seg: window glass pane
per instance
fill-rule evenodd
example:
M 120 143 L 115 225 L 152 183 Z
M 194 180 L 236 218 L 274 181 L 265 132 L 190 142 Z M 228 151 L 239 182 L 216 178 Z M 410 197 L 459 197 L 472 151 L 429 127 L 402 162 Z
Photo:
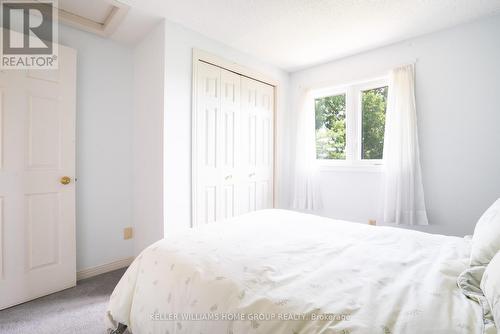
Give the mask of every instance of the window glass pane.
M 386 113 L 388 86 L 362 91 L 362 159 L 382 159 L 383 157 L 384 136 L 385 128 L 385 117 Z
M 340 95 L 331 96 L 315 99 L 315 115 L 316 137 L 316 153 L 317 159 L 331 159 L 344 160 L 346 157 L 346 97 L 345 93 Z

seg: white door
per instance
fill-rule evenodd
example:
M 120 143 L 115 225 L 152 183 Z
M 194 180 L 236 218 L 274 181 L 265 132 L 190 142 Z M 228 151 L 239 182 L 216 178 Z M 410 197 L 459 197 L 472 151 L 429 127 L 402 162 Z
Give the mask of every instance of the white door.
M 207 223 L 216 221 L 218 216 L 220 216 L 220 210 L 217 204 L 217 199 L 220 194 L 220 190 L 218 186 L 220 181 L 218 168 L 219 162 L 219 154 L 217 148 L 220 138 L 219 132 L 218 134 L 221 105 L 220 91 L 221 89 L 221 69 L 217 67 L 201 62 L 198 66 L 198 72 L 199 78 L 197 88 L 197 110 L 194 116 L 194 120 L 198 126 L 196 128 L 197 133 L 193 153 L 196 157 L 195 161 L 197 162 L 196 174 L 194 175 L 195 181 L 196 208 L 196 219 L 195 223 Z
M 15 71 L 0 71 L 0 206 L 0 310 L 41 296 L 74 286 L 76 282 L 75 253 L 75 132 L 76 54 L 75 50 L 59 46 L 59 70 Z
M 193 189 L 194 225 L 227 219 L 246 212 L 273 207 L 273 128 L 274 90 L 272 86 L 245 77 L 213 65 L 198 61 L 197 68 L 197 81 L 195 89 L 196 109 L 193 116 L 195 134 L 193 144 Z
M 240 91 L 241 77 L 233 72 L 221 69 L 221 112 L 219 157 L 220 157 L 220 197 L 219 206 L 221 210 L 217 220 L 228 219 L 238 214 L 238 186 L 241 180 L 240 169 L 240 155 L 238 141 L 239 136 L 240 120 L 239 116 L 241 107 L 240 100 Z
M 274 91 L 272 86 L 266 84 L 246 77 L 242 77 L 242 94 L 241 122 L 240 150 L 242 154 L 242 161 L 241 166 L 242 174 L 240 190 L 240 213 L 264 209 L 273 207 L 273 137 L 273 129 Z

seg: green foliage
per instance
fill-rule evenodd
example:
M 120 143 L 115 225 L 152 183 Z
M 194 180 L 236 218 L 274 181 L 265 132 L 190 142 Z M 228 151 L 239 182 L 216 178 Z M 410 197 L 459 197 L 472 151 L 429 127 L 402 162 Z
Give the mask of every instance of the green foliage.
M 346 111 L 346 95 L 337 95 L 316 99 L 315 102 L 315 114 L 316 136 L 316 154 L 318 159 L 345 159 L 346 137 L 346 125 L 345 121 Z
M 362 159 L 382 159 L 383 157 L 384 136 L 385 130 L 385 115 L 387 103 L 387 99 L 388 87 L 382 87 L 362 92 Z
M 318 159 L 331 159 L 342 160 L 346 159 L 346 94 L 338 95 L 319 98 L 315 100 L 316 155 Z M 362 92 L 361 100 L 362 104 L 362 142 L 361 155 L 362 159 L 382 159 L 383 155 L 383 151 L 385 127 L 385 115 L 387 103 L 387 99 L 388 87 L 381 87 Z

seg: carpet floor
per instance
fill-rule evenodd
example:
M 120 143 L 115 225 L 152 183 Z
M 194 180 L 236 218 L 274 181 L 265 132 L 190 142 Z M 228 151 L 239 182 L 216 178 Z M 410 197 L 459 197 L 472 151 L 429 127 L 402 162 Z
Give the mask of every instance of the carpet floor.
M 0 311 L 0 334 L 27 334 L 31 333 L 42 334 L 55 334 L 59 333 L 78 334 L 97 334 L 106 333 L 104 322 L 105 312 L 109 297 L 117 283 L 124 273 L 125 268 L 84 280 L 79 281 L 76 287 L 59 292 L 16 306 Z

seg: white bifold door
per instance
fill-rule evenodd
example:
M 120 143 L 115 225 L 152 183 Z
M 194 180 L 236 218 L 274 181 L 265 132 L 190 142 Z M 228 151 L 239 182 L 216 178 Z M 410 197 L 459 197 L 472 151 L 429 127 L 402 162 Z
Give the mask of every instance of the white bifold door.
M 16 70 L 0 71 L 0 309 L 73 286 L 76 282 L 75 257 L 75 132 L 76 54 L 75 50 L 59 46 L 59 70 L 48 70 L 26 71 Z
M 194 225 L 223 220 L 247 212 L 273 207 L 273 151 L 274 87 L 264 83 L 207 63 L 199 61 L 197 65 L 197 81 L 195 89 L 196 108 L 194 113 L 193 166 L 193 209 Z

